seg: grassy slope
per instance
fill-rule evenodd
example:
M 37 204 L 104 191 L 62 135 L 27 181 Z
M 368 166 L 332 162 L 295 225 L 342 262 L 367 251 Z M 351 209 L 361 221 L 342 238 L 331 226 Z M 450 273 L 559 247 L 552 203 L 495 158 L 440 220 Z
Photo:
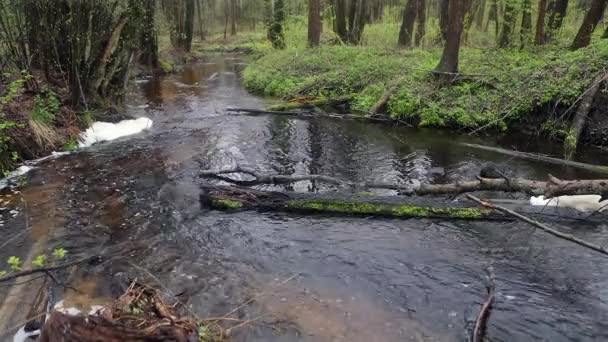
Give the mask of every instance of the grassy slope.
M 273 96 L 291 96 L 296 94 L 316 96 L 335 96 L 356 94 L 354 110 L 368 111 L 388 87 L 398 85 L 398 92 L 389 100 L 388 111 L 390 115 L 410 120 L 422 126 L 453 127 L 474 129 L 480 127 L 504 129 L 546 104 L 558 102 L 568 107 L 581 95 L 608 60 L 608 41 L 595 37 L 593 46 L 572 53 L 563 44 L 522 50 L 466 47 L 461 50 L 461 72 L 470 75 L 453 87 L 441 87 L 429 74 L 439 61 L 441 49 L 429 47 L 424 50 L 397 50 L 391 41 L 396 38 L 395 25 L 372 25 L 368 33 L 366 46 L 360 47 L 324 45 L 316 50 L 306 49 L 301 42 L 307 41 L 300 25 L 289 25 L 287 39 L 290 47 L 283 51 L 271 51 L 264 43 L 258 42 L 258 48 L 264 55 L 245 70 L 245 86 L 252 92 Z M 474 34 L 469 40 L 486 44 L 486 36 Z M 561 128 L 550 121 L 545 126 L 554 130 Z

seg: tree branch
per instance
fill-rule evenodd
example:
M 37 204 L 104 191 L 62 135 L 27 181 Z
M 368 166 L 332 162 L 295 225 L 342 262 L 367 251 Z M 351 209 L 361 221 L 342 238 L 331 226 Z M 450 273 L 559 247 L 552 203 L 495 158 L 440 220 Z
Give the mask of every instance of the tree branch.
M 493 209 L 515 217 L 525 222 L 537 227 L 546 232 L 552 235 L 565 240 L 570 241 L 587 248 L 602 253 L 600 254 L 608 255 L 608 250 L 598 245 L 587 242 L 572 235 L 560 232 L 541 223 L 524 216 L 509 209 L 499 206 L 493 204 L 482 200 L 472 195 L 468 194 L 467 198 L 487 208 Z
M 84 263 L 99 257 L 98 255 L 90 255 L 92 256 L 85 257 L 74 261 L 61 264 L 53 266 L 45 267 L 30 269 L 8 274 L 0 278 L 0 282 L 7 281 L 37 273 L 44 273 L 48 275 L 50 271 L 62 269 L 79 264 Z
M 495 279 L 492 267 L 488 267 L 486 270 L 487 274 L 487 282 L 486 287 L 487 293 L 487 297 L 481 308 L 480 312 L 476 320 L 473 332 L 471 338 L 471 342 L 481 342 L 484 340 L 485 332 L 487 328 L 487 322 L 491 313 L 491 309 L 495 299 Z
M 249 186 L 265 184 L 271 184 L 275 185 L 296 183 L 302 181 L 316 181 L 339 186 L 343 186 L 355 189 L 382 189 L 395 190 L 410 195 L 429 195 L 458 194 L 479 191 L 493 191 L 520 192 L 536 196 L 543 195 L 548 198 L 566 195 L 575 195 L 598 194 L 608 191 L 608 180 L 584 180 L 562 181 L 550 175 L 548 182 L 530 180 L 519 178 L 513 178 L 508 180 L 483 178 L 473 181 L 468 181 L 445 184 L 422 184 L 418 185 L 410 184 L 396 184 L 369 182 L 351 182 L 328 176 L 320 175 L 310 175 L 294 176 L 261 174 L 250 168 L 238 166 L 233 168 L 216 170 L 206 170 L 201 172 L 199 176 L 219 179 L 231 183 L 243 186 Z M 246 174 L 255 178 L 251 180 L 236 180 L 226 176 L 231 174 Z

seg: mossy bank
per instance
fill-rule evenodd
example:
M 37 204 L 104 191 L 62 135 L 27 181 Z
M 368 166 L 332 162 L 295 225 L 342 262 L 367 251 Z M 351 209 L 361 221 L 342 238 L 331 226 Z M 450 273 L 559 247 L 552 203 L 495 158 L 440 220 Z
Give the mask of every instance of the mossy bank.
M 558 46 L 523 49 L 487 49 L 463 48 L 461 52 L 461 74 L 452 85 L 446 86 L 435 79 L 431 73 L 441 57 L 441 49 L 417 50 L 389 50 L 376 47 L 324 46 L 318 49 L 295 48 L 268 52 L 248 66 L 244 73 L 244 84 L 249 91 L 259 94 L 287 98 L 307 96 L 337 97 L 354 94 L 351 111 L 365 113 L 391 88 L 396 90 L 389 100 L 385 110 L 387 114 L 405 120 L 417 126 L 456 129 L 463 131 L 525 129 L 544 133 L 561 139 L 565 138 L 570 119 L 573 115 L 576 102 L 606 65 L 608 58 L 608 39 L 601 39 L 586 48 L 574 51 Z M 599 145 L 608 145 L 608 140 L 600 130 L 585 135 L 587 141 Z M 591 116 L 602 116 L 598 107 Z

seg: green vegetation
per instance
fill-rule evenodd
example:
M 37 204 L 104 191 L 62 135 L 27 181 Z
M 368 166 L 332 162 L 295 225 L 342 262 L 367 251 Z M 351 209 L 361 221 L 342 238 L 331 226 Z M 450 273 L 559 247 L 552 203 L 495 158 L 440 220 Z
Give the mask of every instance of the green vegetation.
M 388 87 L 396 85 L 398 89 L 388 103 L 388 112 L 391 116 L 406 119 L 421 126 L 477 128 L 483 126 L 504 130 L 511 124 L 526 119 L 527 115 L 544 105 L 557 101 L 564 105 L 571 105 L 592 82 L 596 74 L 603 68 L 608 57 L 608 41 L 598 41 L 588 48 L 572 51 L 555 46 L 540 49 L 512 50 L 494 50 L 466 48 L 461 51 L 462 79 L 453 86 L 443 88 L 429 74 L 440 57 L 440 49 L 399 51 L 368 47 L 325 46 L 317 50 L 311 50 L 294 48 L 265 55 L 247 68 L 244 74 L 245 85 L 249 90 L 260 94 L 283 97 L 299 95 L 333 97 L 356 94 L 353 106 L 354 110 L 367 111 L 378 101 Z
M 384 215 L 404 218 L 415 217 L 441 217 L 463 219 L 480 219 L 488 215 L 490 211 L 485 209 L 471 208 L 438 208 L 412 205 L 379 203 L 367 202 L 354 202 L 331 200 L 299 200 L 287 202 L 287 208 L 293 210 L 303 210 L 324 213 L 333 213 L 355 215 Z
M 213 207 L 220 210 L 237 210 L 243 208 L 243 203 L 236 201 L 224 199 L 216 199 L 212 201 L 212 207 Z
M 0 270 L 0 277 L 7 275 L 10 272 L 20 271 L 23 267 L 21 258 L 15 256 L 11 256 L 7 259 L 7 263 L 9 270 Z M 32 268 L 41 268 L 47 266 L 47 255 L 42 254 L 37 256 L 32 260 L 31 265 Z M 63 248 L 55 248 L 52 253 L 53 261 L 58 261 L 65 258 L 68 252 Z

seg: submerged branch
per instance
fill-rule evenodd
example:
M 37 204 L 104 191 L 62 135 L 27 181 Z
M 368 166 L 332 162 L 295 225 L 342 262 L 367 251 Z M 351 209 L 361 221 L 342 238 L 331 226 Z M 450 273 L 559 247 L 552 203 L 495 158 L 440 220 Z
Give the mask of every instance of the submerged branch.
M 608 174 L 608 167 L 604 166 L 588 164 L 574 161 L 551 157 L 539 154 L 517 151 L 494 147 L 475 144 L 461 143 L 462 146 L 503 154 L 518 158 L 535 161 L 539 161 L 558 165 L 562 165 L 599 173 Z
M 485 333 L 487 329 L 487 324 L 491 311 L 495 298 L 495 277 L 492 268 L 488 267 L 486 270 L 487 274 L 487 282 L 486 287 L 487 293 L 487 297 L 482 306 L 479 314 L 476 320 L 474 328 L 471 339 L 472 342 L 482 342 L 484 339 Z
M 557 237 L 577 244 L 592 250 L 599 252 L 603 254 L 608 255 L 608 250 L 601 246 L 590 243 L 569 234 L 562 233 L 539 222 L 531 219 L 516 212 L 506 208 L 499 206 L 493 204 L 482 200 L 474 196 L 469 194 L 467 198 L 482 205 L 483 207 L 499 211 L 517 218 L 518 219 L 539 228 L 544 231 L 552 235 Z

